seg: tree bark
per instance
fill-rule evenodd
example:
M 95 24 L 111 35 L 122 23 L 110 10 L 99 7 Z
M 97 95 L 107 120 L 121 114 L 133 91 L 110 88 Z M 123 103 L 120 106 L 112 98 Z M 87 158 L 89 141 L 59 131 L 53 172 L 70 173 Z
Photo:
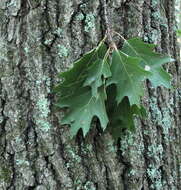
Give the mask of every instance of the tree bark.
M 118 146 L 114 146 L 111 136 L 107 133 L 102 134 L 96 126 L 92 127 L 91 133 L 84 140 L 80 133 L 75 140 L 71 141 L 68 127 L 59 124 L 63 115 L 54 109 L 55 98 L 52 92 L 52 88 L 58 82 L 57 73 L 70 67 L 72 62 L 78 58 L 84 53 L 96 46 L 103 37 L 105 32 L 105 24 L 101 0 L 20 0 L 0 0 L 0 111 L 0 190 L 28 190 L 32 189 L 41 190 L 161 190 L 179 190 L 181 185 L 181 104 L 180 71 L 179 55 L 176 42 L 175 13 L 174 0 L 108 0 L 110 18 L 113 29 L 121 34 L 127 39 L 134 36 L 139 36 L 146 42 L 158 44 L 157 51 L 171 55 L 176 61 L 164 67 L 172 74 L 172 81 L 173 89 L 167 91 L 164 87 L 153 88 L 149 82 L 145 83 L 146 94 L 143 101 L 148 111 L 148 118 L 141 121 L 137 120 L 136 133 L 127 132 L 119 142 Z M 115 38 L 116 44 L 121 44 L 120 39 Z

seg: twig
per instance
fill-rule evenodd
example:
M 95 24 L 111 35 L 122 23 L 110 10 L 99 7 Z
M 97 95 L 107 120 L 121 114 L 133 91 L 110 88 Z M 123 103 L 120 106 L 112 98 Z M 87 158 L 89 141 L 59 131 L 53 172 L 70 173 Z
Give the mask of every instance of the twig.
M 30 7 L 31 10 L 33 7 L 30 1 L 31 0 L 29 0 L 27 1 Z
M 113 43 L 112 33 L 112 29 L 110 25 L 109 16 L 108 11 L 107 4 L 106 0 L 103 0 L 103 4 L 104 16 L 106 28 L 106 33 L 108 38 L 108 42 L 110 46 L 111 47 L 115 48 L 116 46 L 114 42 Z

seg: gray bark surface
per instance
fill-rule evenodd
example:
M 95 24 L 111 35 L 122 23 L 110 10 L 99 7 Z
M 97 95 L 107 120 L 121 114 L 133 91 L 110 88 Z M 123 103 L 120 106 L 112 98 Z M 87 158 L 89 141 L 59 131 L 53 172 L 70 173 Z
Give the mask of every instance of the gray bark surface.
M 68 127 L 59 124 L 64 113 L 56 113 L 53 105 L 55 98 L 52 94 L 52 87 L 58 82 L 57 73 L 68 69 L 73 61 L 80 58 L 82 54 L 96 46 L 99 41 L 103 38 L 105 30 L 104 20 L 101 0 L 0 0 L 0 7 L 0 189 L 5 190 L 127 190 L 179 190 L 181 186 L 181 104 L 180 67 L 178 51 L 176 41 L 174 0 L 113 0 L 108 2 L 111 23 L 114 30 L 123 35 L 126 39 L 135 36 L 141 36 L 145 42 L 158 44 L 158 52 L 167 53 L 176 59 L 175 63 L 168 64 L 164 67 L 173 75 L 173 90 L 167 90 L 162 87 L 154 89 L 149 82 L 145 82 L 146 94 L 143 101 L 148 111 L 148 119 L 137 121 L 137 129 L 135 134 L 129 133 L 125 134 L 120 141 L 118 146 L 114 146 L 110 134 L 103 134 L 94 126 L 86 139 L 82 138 L 81 133 L 75 140 L 71 142 Z M 116 38 L 117 44 L 121 43 L 120 39 Z

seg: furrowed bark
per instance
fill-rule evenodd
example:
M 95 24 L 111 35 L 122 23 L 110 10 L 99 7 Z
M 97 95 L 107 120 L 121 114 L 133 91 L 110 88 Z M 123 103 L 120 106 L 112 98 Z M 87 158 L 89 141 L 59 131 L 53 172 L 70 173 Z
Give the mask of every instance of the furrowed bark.
M 27 189 L 46 190 L 137 190 L 179 190 L 181 183 L 181 100 L 180 79 L 181 73 L 178 50 L 176 41 L 175 20 L 174 0 L 117 0 L 107 1 L 108 9 L 113 30 L 118 32 L 126 38 L 137 36 L 141 37 L 146 42 L 158 44 L 157 51 L 168 54 L 177 59 L 175 63 L 168 64 L 164 67 L 173 75 L 173 90 L 167 90 L 162 87 L 154 89 L 149 82 L 145 82 L 146 94 L 142 102 L 146 105 L 148 112 L 148 119 L 141 121 L 137 120 L 136 134 L 126 133 L 120 141 L 118 146 L 114 146 L 110 134 L 103 134 L 94 126 L 86 139 L 82 138 L 81 134 L 73 141 L 71 141 L 68 127 L 59 125 L 63 114 L 55 111 L 54 105 L 55 99 L 51 89 L 58 83 L 57 73 L 68 69 L 73 61 L 80 58 L 82 54 L 96 46 L 103 37 L 105 33 L 104 11 L 102 1 L 96 0 L 89 1 L 77 0 L 30 0 L 26 1 L 20 0 L 0 0 L 0 111 L 0 189 L 18 190 Z M 118 46 L 122 43 L 119 39 L 115 39 Z

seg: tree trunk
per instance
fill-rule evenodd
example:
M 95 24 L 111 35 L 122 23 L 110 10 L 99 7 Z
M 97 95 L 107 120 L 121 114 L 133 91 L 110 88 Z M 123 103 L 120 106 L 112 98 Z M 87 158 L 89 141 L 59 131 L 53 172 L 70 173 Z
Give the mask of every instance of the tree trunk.
M 66 70 L 71 64 L 75 60 L 87 51 L 93 48 L 104 37 L 105 30 L 102 1 L 97 0 L 0 0 L 0 7 L 0 139 L 0 189 L 19 190 L 28 190 L 32 189 L 41 190 L 161 190 L 179 190 L 181 185 L 181 108 L 180 67 L 178 51 L 176 42 L 174 0 L 108 0 L 110 18 L 113 29 L 121 34 L 127 39 L 134 36 L 141 36 L 145 42 L 158 44 L 158 51 L 169 54 L 176 59 L 175 63 L 168 64 L 165 68 L 173 75 L 173 89 L 167 91 L 164 87 L 153 88 L 149 82 L 145 82 L 146 94 L 143 101 L 148 111 L 148 118 L 137 122 L 136 133 L 126 133 L 120 141 L 118 146 L 114 146 L 111 136 L 107 133 L 101 134 L 95 125 L 89 134 L 84 140 L 80 133 L 75 140 L 71 141 L 68 127 L 59 125 L 63 114 L 55 111 L 54 106 L 55 98 L 52 94 L 52 87 L 58 82 L 57 73 Z M 115 39 L 117 44 L 121 43 L 120 39 Z

